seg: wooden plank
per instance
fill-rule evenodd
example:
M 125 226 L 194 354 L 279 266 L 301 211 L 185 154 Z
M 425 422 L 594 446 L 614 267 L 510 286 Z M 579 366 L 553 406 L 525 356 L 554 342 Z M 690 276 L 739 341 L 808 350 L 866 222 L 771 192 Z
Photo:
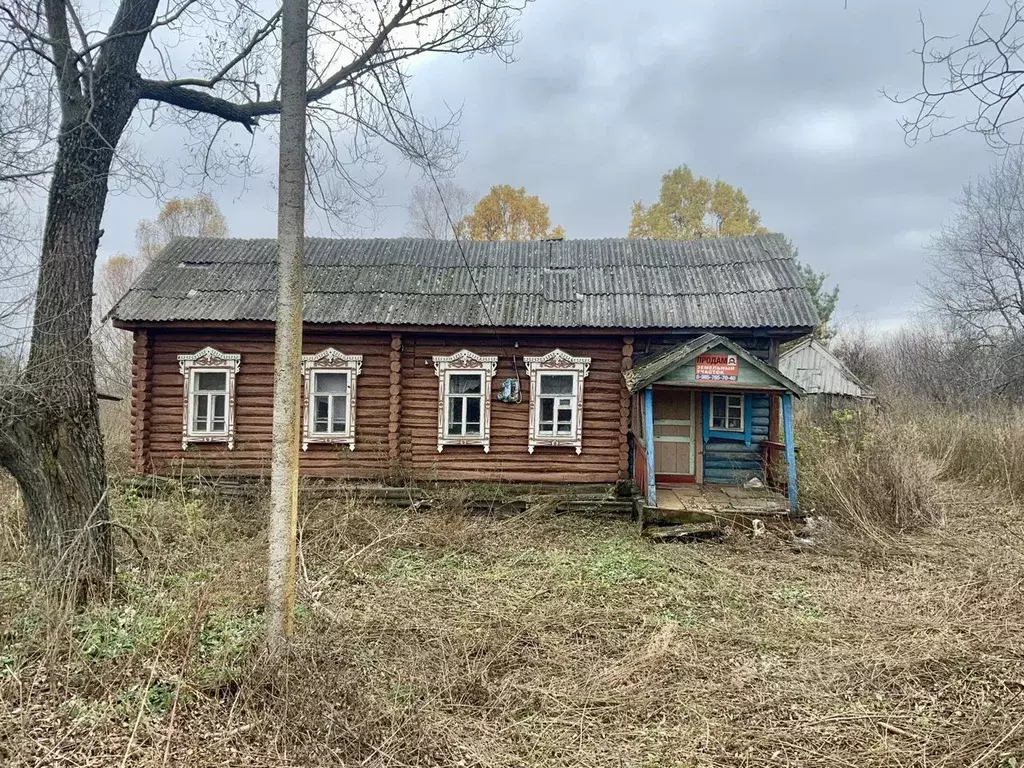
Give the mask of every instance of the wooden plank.
M 787 473 L 788 481 L 787 485 L 789 506 L 791 512 L 798 511 L 797 474 L 795 456 L 795 442 L 793 422 L 792 394 L 786 392 L 782 397 L 783 426 L 786 449 Z

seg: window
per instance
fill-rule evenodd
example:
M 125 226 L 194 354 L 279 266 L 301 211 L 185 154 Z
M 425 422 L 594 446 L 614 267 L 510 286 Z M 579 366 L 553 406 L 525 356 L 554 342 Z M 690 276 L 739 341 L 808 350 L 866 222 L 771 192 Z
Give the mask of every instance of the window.
M 226 408 L 227 404 L 227 373 L 223 371 L 211 371 L 193 370 L 191 391 L 192 421 L 192 433 L 197 434 L 226 434 L 227 430 Z
M 240 354 L 224 354 L 210 346 L 196 353 L 178 356 L 179 369 L 185 380 L 182 435 L 182 448 L 186 449 L 191 442 L 227 442 L 229 450 L 234 448 L 234 403 L 235 379 L 240 363 Z
M 538 435 L 571 435 L 574 431 L 575 419 L 576 383 L 574 374 L 539 373 L 539 412 Z
M 710 424 L 711 430 L 738 432 L 744 432 L 744 395 L 712 393 L 710 400 L 711 404 Z
M 348 373 L 323 372 L 315 371 L 312 375 L 313 384 L 312 401 L 313 435 L 329 435 L 344 434 L 347 430 Z
M 583 380 L 589 373 L 590 358 L 573 357 L 557 349 L 542 357 L 524 357 L 530 376 L 530 395 L 531 399 L 529 449 L 531 454 L 537 446 L 574 446 L 578 455 L 582 450 Z
M 302 449 L 307 450 L 310 443 L 328 443 L 348 445 L 350 450 L 355 450 L 356 380 L 361 371 L 362 355 L 347 355 L 333 348 L 328 348 L 316 354 L 302 356 L 304 387 L 303 431 Z
M 451 437 L 481 435 L 483 374 L 448 373 L 447 402 L 446 436 Z
M 446 445 L 480 445 L 489 453 L 489 431 L 491 382 L 497 366 L 497 356 L 482 357 L 465 349 L 452 356 L 433 356 L 435 372 L 439 379 L 438 451 L 442 452 Z

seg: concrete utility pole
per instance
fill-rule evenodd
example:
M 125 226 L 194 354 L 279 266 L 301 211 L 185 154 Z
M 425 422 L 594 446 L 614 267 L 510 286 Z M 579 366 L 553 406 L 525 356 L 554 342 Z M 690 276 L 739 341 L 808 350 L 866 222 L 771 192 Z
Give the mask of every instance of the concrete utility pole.
M 281 56 L 278 241 L 278 294 L 276 318 L 272 470 L 267 607 L 267 649 L 272 657 L 280 657 L 286 649 L 293 628 L 298 487 L 298 471 L 301 417 L 301 373 L 305 188 L 306 92 L 308 19 L 308 0 L 284 0 L 282 9 Z

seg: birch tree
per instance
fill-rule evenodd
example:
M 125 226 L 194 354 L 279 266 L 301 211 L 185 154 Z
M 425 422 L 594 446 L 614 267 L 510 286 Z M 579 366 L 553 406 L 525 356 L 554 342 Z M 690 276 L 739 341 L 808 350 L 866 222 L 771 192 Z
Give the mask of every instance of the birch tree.
M 516 188 L 506 184 L 493 186 L 488 193 L 477 202 L 472 211 L 456 224 L 458 235 L 474 240 L 506 240 L 511 241 L 550 238 L 561 239 L 566 234 L 561 226 L 551 227 L 549 208 L 535 195 L 528 195 L 524 187 Z
M 0 6 L 0 80 L 6 107 L 0 113 L 0 182 L 43 184 L 48 190 L 29 353 L 24 375 L 0 397 L 0 463 L 16 478 L 25 499 L 30 538 L 43 570 L 72 600 L 87 597 L 90 585 L 106 583 L 114 568 L 90 334 L 95 261 L 102 219 L 111 188 L 143 177 L 159 166 L 158 158 L 144 156 L 129 141 L 136 132 L 176 125 L 183 130 L 198 173 L 238 166 L 247 156 L 249 134 L 270 129 L 281 108 L 276 61 L 280 45 L 281 8 L 273 3 L 241 4 L 219 0 L 123 0 L 108 10 L 74 0 L 5 0 Z M 523 0 L 319 0 L 310 6 L 312 52 L 308 79 L 310 195 L 323 202 L 351 177 L 349 162 L 357 163 L 378 141 L 393 144 L 416 162 L 426 154 L 445 156 L 444 124 L 419 125 L 400 99 L 409 61 L 421 54 L 508 54 L 515 39 L 514 22 Z M 412 135 L 431 137 L 426 143 L 408 141 Z
M 130 397 L 132 341 L 131 333 L 114 328 L 107 316 L 143 271 L 169 242 L 173 237 L 226 237 L 228 233 L 226 221 L 214 199 L 208 194 L 203 193 L 191 197 L 173 198 L 164 203 L 155 218 L 140 221 L 136 229 L 136 256 L 121 253 L 115 254 L 100 265 L 96 280 L 93 309 L 96 327 L 93 336 L 94 357 L 96 362 L 98 385 L 104 393 L 120 397 L 126 401 Z
M 432 182 L 417 184 L 411 192 L 407 207 L 408 216 L 407 233 L 413 237 L 444 240 L 453 238 L 455 233 L 452 224 L 457 223 L 471 212 L 474 198 L 470 192 L 447 179 L 441 179 L 436 187 Z

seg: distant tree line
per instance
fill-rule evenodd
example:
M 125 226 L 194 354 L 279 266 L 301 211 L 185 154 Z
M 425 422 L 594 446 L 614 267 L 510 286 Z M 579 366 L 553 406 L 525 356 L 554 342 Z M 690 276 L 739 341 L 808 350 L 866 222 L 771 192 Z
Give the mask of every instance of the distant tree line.
M 1020 149 L 1011 151 L 987 173 L 967 183 L 954 201 L 955 211 L 930 245 L 928 270 L 923 283 L 925 301 L 919 318 L 908 326 L 882 337 L 864 332 L 844 333 L 837 350 L 854 372 L 887 392 L 911 395 L 944 404 L 969 406 L 995 400 L 1024 405 L 1024 155 Z

